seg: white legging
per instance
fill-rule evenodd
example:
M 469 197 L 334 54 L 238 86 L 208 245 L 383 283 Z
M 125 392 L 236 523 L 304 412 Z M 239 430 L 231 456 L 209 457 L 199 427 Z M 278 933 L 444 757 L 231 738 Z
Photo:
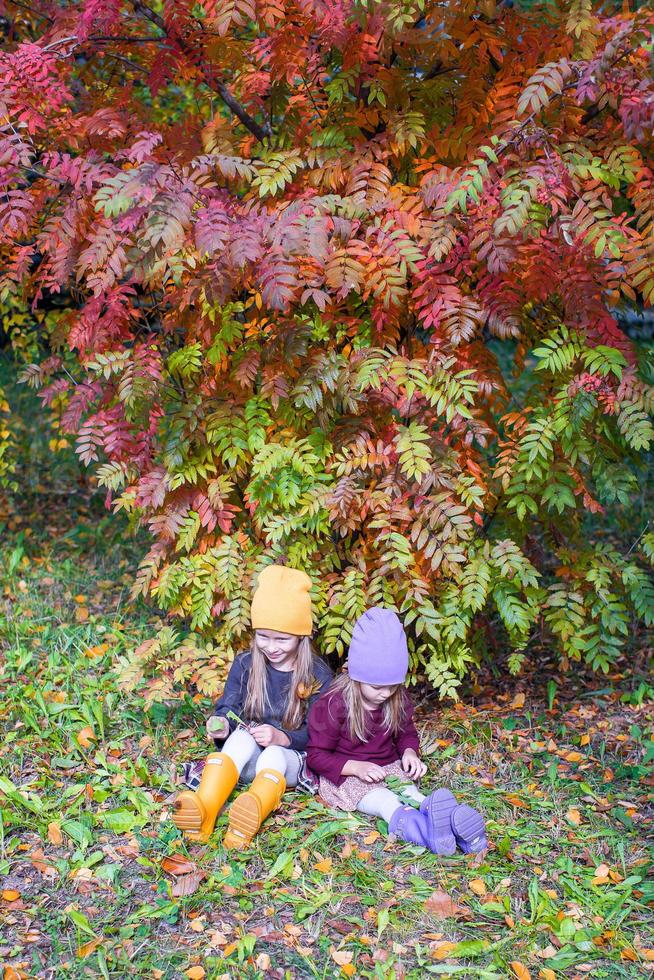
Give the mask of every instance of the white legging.
M 301 757 L 297 751 L 276 745 L 272 745 L 262 749 L 256 742 L 252 735 L 244 729 L 239 728 L 228 737 L 224 743 L 221 751 L 228 755 L 234 763 L 239 773 L 239 782 L 250 783 L 258 773 L 265 769 L 271 769 L 284 774 L 287 786 L 292 787 L 296 786 L 301 765 Z
M 398 795 L 387 788 L 381 786 L 371 790 L 359 802 L 357 809 L 366 814 L 380 817 L 389 823 L 393 812 L 405 804 Z M 403 788 L 404 795 L 419 802 L 426 798 L 412 782 Z

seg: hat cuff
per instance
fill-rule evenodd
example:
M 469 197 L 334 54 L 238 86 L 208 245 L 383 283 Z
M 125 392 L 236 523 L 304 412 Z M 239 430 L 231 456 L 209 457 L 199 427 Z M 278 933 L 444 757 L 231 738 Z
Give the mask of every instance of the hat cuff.
M 365 683 L 374 686 L 386 686 L 403 684 L 405 682 L 408 668 L 404 670 L 399 677 L 394 672 L 384 675 L 380 672 L 378 675 L 375 671 L 360 670 L 355 666 L 354 671 L 349 664 L 347 668 L 350 679 L 354 680 L 360 683 Z
M 277 615 L 272 613 L 262 616 L 258 615 L 252 616 L 251 623 L 252 630 L 269 630 L 290 635 L 299 636 L 310 636 L 312 633 L 312 623 L 310 619 L 306 620 L 296 617 L 292 620 L 280 613 Z

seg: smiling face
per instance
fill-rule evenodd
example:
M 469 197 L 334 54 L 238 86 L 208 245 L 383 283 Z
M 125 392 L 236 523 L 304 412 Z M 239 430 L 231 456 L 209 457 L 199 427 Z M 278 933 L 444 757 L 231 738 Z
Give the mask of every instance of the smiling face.
M 398 685 L 390 685 L 380 686 L 359 682 L 359 687 L 363 702 L 367 708 L 372 709 L 377 708 L 389 699 L 397 689 Z
M 294 669 L 301 637 L 272 630 L 266 630 L 258 629 L 256 633 L 256 641 L 258 649 L 275 669 L 283 671 L 290 671 Z

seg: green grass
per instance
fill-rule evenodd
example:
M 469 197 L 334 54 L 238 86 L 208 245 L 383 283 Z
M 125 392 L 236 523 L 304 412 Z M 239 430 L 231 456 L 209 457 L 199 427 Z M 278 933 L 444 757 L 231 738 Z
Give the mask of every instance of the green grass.
M 317 799 L 291 792 L 247 853 L 226 852 L 221 845 L 225 815 L 208 845 L 186 845 L 169 819 L 180 763 L 207 752 L 202 735 L 208 703 L 192 695 L 145 711 L 141 696 L 119 689 L 119 659 L 163 624 L 152 608 L 130 604 L 127 595 L 144 541 L 129 539 L 124 524 L 92 496 L 71 452 L 53 459 L 32 395 L 21 388 L 12 401 L 20 425 L 20 493 L 0 509 L 0 963 L 5 977 L 181 977 L 205 974 L 209 977 L 366 977 L 388 980 L 444 975 L 485 978 L 514 976 L 513 963 L 522 964 L 533 977 L 605 977 L 643 977 L 652 968 L 654 889 L 652 882 L 653 714 L 644 655 L 638 657 L 643 683 L 633 677 L 633 660 L 608 677 L 546 674 L 536 661 L 515 681 L 496 668 L 467 692 L 462 705 L 443 707 L 425 695 L 417 712 L 429 769 L 426 786 L 446 785 L 485 811 L 493 847 L 480 863 L 473 857 L 438 858 L 420 849 L 387 840 L 385 825 L 330 811 Z M 174 897 L 175 878 L 161 865 L 170 854 L 185 855 L 204 876 L 192 895 Z M 432 911 L 434 892 L 447 892 L 455 904 L 455 914 L 443 919 Z
M 179 763 L 207 751 L 201 736 L 207 704 L 189 697 L 145 712 L 140 697 L 118 690 L 115 667 L 123 653 L 153 633 L 158 623 L 149 610 L 126 602 L 136 554 L 112 518 L 98 535 L 98 511 L 80 491 L 61 513 L 38 506 L 33 513 L 7 513 L 0 559 L 1 770 L 2 812 L 0 847 L 0 964 L 30 976 L 178 977 L 199 964 L 210 977 L 419 977 L 442 974 L 485 978 L 511 976 L 515 960 L 536 976 L 546 966 L 558 976 L 641 977 L 649 966 L 642 949 L 654 948 L 651 869 L 652 725 L 651 705 L 621 702 L 619 685 L 594 690 L 550 689 L 553 710 L 528 689 L 524 706 L 512 708 L 513 691 L 498 685 L 480 690 L 463 705 L 441 709 L 428 700 L 418 712 L 430 766 L 428 785 L 445 784 L 487 814 L 493 847 L 482 862 L 461 856 L 445 859 L 387 839 L 385 825 L 331 811 L 314 798 L 293 793 L 246 854 L 223 851 L 224 814 L 209 845 L 186 845 L 168 818 Z M 195 894 L 174 899 L 162 858 L 184 853 L 206 874 Z M 459 908 L 456 917 L 436 918 L 425 904 L 437 889 L 448 893 Z

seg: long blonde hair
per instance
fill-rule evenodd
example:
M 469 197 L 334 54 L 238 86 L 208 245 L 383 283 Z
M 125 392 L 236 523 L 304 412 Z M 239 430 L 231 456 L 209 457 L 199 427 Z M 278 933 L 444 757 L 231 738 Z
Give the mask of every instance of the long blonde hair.
M 315 689 L 316 682 L 313 671 L 314 661 L 314 654 L 309 636 L 304 636 L 300 638 L 290 685 L 288 700 L 282 722 L 283 727 L 288 730 L 298 729 L 303 723 L 307 709 L 309 696 Z M 245 720 L 259 721 L 264 717 L 268 702 L 267 661 L 257 642 L 257 634 L 255 630 L 250 650 L 251 662 L 244 705 Z
M 351 678 L 345 669 L 332 683 L 330 690 L 335 690 L 341 693 L 345 704 L 350 738 L 366 742 L 371 734 L 368 730 L 370 711 L 365 705 L 362 696 L 359 682 Z M 396 737 L 400 733 L 405 717 L 405 709 L 406 701 L 403 685 L 398 684 L 390 696 L 383 704 L 383 718 L 385 731 Z

